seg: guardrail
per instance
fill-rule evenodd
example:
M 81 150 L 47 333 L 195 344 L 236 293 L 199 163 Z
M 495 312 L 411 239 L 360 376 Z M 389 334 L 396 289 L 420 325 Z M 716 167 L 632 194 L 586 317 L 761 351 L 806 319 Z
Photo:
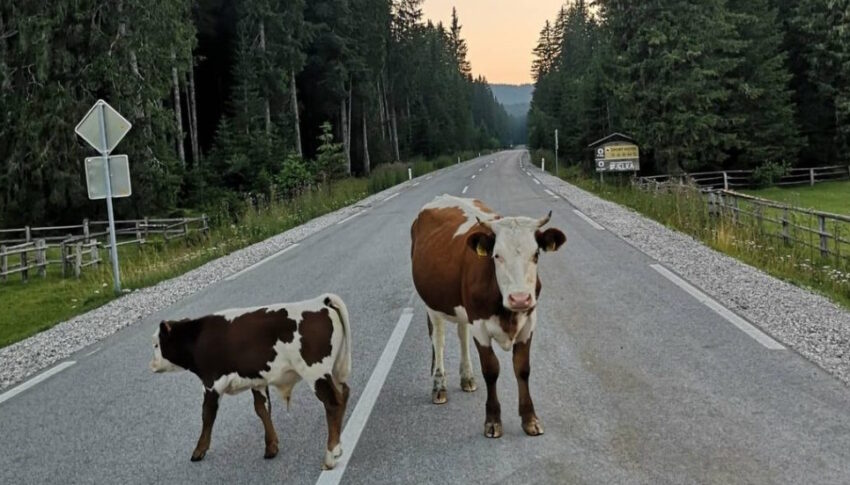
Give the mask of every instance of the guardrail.
M 723 171 L 697 172 L 674 175 L 669 174 L 641 177 L 637 178 L 647 181 L 653 181 L 661 183 L 668 182 L 677 182 L 683 184 L 691 183 L 703 188 L 723 189 L 727 190 L 737 188 L 754 188 L 756 185 L 753 179 L 754 170 L 727 170 Z M 850 166 L 836 165 L 832 166 L 803 168 L 791 168 L 772 185 L 784 186 L 793 185 L 814 185 L 820 182 L 850 179 Z

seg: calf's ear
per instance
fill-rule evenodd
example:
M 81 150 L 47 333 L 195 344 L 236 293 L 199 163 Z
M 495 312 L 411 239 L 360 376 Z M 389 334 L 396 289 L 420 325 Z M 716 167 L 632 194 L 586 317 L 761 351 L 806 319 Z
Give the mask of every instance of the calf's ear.
M 563 232 L 555 228 L 550 228 L 544 231 L 536 230 L 535 237 L 539 247 L 544 251 L 550 252 L 555 251 L 566 242 L 566 237 Z
M 488 257 L 492 255 L 492 251 L 495 243 L 495 236 L 492 234 L 479 231 L 473 233 L 468 236 L 467 241 L 469 248 L 476 252 L 479 257 Z
M 162 321 L 160 324 L 160 335 L 167 335 L 171 330 L 171 323 L 166 321 Z

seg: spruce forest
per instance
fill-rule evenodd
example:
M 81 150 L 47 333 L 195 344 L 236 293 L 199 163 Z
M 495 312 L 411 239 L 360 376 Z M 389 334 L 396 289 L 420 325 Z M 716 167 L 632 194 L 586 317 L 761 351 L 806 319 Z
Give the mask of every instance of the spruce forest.
M 566 160 L 590 170 L 591 156 L 586 145 L 613 132 L 625 132 L 641 144 L 642 173 L 674 173 L 726 169 L 783 170 L 790 166 L 820 166 L 850 162 L 850 29 L 850 1 L 801 0 L 793 2 L 777 0 L 702 0 L 698 2 L 675 0 L 577 0 L 561 9 L 554 21 L 546 23 L 541 32 L 533 66 L 536 88 L 529 117 L 529 144 L 535 148 L 554 148 L 554 129 L 560 128 L 560 155 Z
M 381 164 L 503 146 L 511 143 L 512 121 L 495 99 L 485 79 L 472 77 L 460 20 L 454 15 L 450 26 L 423 21 L 420 0 L 60 0 L 53 2 L 1 2 L 0 11 L 0 227 L 68 222 L 103 215 L 103 204 L 87 200 L 83 158 L 96 154 L 73 133 L 75 125 L 97 99 L 102 97 L 133 123 L 133 129 L 114 153 L 129 155 L 134 196 L 116 201 L 117 217 L 177 214 L 244 200 L 246 196 L 285 197 L 328 177 L 363 176 Z

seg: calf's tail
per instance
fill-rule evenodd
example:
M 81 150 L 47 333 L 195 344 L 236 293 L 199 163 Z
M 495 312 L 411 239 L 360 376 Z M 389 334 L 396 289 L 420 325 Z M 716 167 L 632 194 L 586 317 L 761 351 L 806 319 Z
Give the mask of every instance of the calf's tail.
M 324 303 L 335 311 L 336 311 L 340 319 L 343 331 L 342 346 L 336 357 L 333 368 L 333 377 L 336 383 L 346 383 L 351 371 L 351 336 L 348 311 L 346 306 L 340 297 L 334 294 L 328 294 L 325 298 Z

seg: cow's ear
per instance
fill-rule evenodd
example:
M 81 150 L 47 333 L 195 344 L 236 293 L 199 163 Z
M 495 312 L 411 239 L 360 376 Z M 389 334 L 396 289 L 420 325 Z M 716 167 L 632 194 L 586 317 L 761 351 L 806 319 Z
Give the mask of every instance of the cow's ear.
M 539 247 L 544 251 L 555 251 L 566 242 L 566 237 L 563 232 L 555 228 L 550 228 L 544 231 L 536 231 L 535 236 Z
M 172 328 L 171 323 L 166 321 L 162 321 L 160 324 L 160 335 L 165 335 L 169 334 Z
M 468 246 L 480 257 L 489 257 L 492 253 L 495 242 L 495 236 L 492 234 L 479 231 L 471 234 L 467 239 Z

